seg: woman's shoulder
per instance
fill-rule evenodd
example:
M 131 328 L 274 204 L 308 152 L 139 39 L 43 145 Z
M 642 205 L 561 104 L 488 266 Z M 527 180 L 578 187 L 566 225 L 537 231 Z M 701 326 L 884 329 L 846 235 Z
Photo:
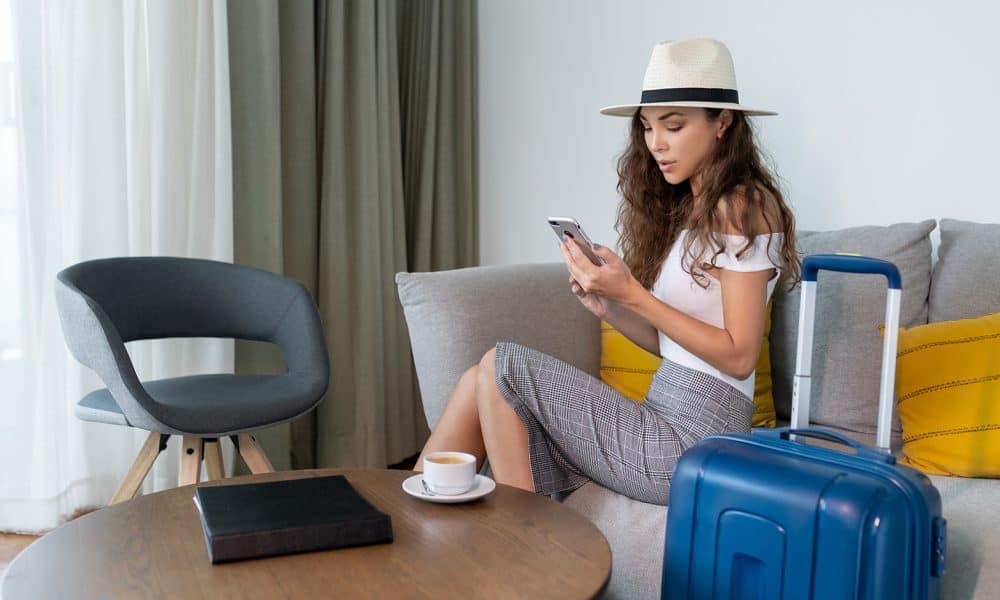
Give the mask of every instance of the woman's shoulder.
M 716 206 L 716 221 L 718 225 L 718 231 L 728 236 L 737 236 L 741 237 L 783 235 L 786 227 L 781 209 L 781 202 L 774 193 L 763 186 L 739 184 L 729 193 L 720 198 Z

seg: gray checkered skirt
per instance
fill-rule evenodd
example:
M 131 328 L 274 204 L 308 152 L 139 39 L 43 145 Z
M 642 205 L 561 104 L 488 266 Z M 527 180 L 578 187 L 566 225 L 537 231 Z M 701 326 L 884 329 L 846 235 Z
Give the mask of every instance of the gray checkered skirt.
M 603 486 L 640 501 L 663 505 L 668 503 L 670 483 L 675 465 L 682 453 L 703 437 L 715 433 L 750 430 L 754 407 L 751 399 L 725 382 L 702 372 L 664 359 L 643 402 L 639 403 L 629 399 L 591 375 L 563 361 L 519 344 L 502 342 L 496 346 L 495 371 L 498 388 L 527 428 L 531 469 L 536 492 L 547 495 L 571 491 L 592 480 Z

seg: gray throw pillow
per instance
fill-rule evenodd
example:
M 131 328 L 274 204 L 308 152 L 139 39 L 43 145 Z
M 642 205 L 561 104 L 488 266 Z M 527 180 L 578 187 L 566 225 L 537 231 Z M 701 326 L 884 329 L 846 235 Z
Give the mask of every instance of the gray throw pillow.
M 821 272 L 818 279 L 812 370 L 810 424 L 833 426 L 863 433 L 874 433 L 876 429 L 882 348 L 879 326 L 883 324 L 887 289 L 885 278 L 880 276 Z M 804 255 L 822 253 L 851 252 L 892 261 L 901 273 L 903 288 L 900 321 L 903 328 L 926 324 L 931 262 L 931 245 L 929 234 L 935 227 L 934 220 L 918 223 L 858 227 L 826 232 L 798 232 L 798 250 Z M 795 362 L 800 296 L 798 286 L 792 292 L 783 286 L 775 292 L 770 336 L 774 401 L 778 418 L 789 419 Z M 894 431 L 900 432 L 898 417 L 894 417 Z
M 483 355 L 499 341 L 513 341 L 546 353 L 580 368 L 595 376 L 599 376 L 600 348 L 600 324 L 569 290 L 567 269 L 563 263 L 481 267 L 426 273 L 397 273 L 396 283 L 406 319 L 423 404 L 429 427 L 433 428 L 462 373 L 481 359 Z
M 982 224 L 942 218 L 940 225 L 941 242 L 938 251 L 938 261 L 934 268 L 931 284 L 929 306 L 929 321 L 934 322 L 978 317 L 1000 311 L 1000 224 Z

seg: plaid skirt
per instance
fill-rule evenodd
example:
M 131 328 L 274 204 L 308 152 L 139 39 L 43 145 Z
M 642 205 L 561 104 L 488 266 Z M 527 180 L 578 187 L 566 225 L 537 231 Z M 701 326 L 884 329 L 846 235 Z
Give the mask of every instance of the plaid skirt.
M 750 431 L 754 407 L 751 399 L 725 382 L 699 371 L 664 359 L 643 402 L 630 400 L 600 380 L 569 364 L 538 351 L 514 343 L 500 342 L 496 348 L 495 369 L 498 388 L 527 428 L 531 469 L 536 492 L 547 495 L 571 491 L 592 480 L 603 486 L 640 501 L 662 505 L 668 504 L 670 483 L 676 462 L 685 450 L 707 435 L 730 431 Z

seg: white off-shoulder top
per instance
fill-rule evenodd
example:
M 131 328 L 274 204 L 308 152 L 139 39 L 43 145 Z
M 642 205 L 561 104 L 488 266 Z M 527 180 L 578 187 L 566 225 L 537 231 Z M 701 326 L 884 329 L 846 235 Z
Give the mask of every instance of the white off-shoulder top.
M 697 268 L 704 262 L 709 262 L 713 253 L 708 251 L 703 254 L 703 259 L 696 262 L 695 272 L 704 274 L 709 285 L 705 288 L 701 287 L 684 268 L 692 269 L 690 257 L 682 257 L 685 241 L 690 231 L 685 229 L 681 232 L 666 258 L 652 289 L 653 295 L 670 306 L 713 326 L 724 328 L 721 286 L 718 280 Z M 739 259 L 735 255 L 748 243 L 745 236 L 720 234 L 716 235 L 725 243 L 724 253 L 715 258 L 717 267 L 734 271 L 747 272 L 775 269 L 778 274 L 767 283 L 767 300 L 771 297 L 783 265 L 780 254 L 784 234 L 780 232 L 756 236 L 753 246 Z M 659 347 L 661 356 L 678 363 L 701 371 L 728 383 L 751 399 L 754 395 L 754 373 L 745 379 L 737 379 L 727 375 L 691 353 L 660 331 L 659 336 Z

